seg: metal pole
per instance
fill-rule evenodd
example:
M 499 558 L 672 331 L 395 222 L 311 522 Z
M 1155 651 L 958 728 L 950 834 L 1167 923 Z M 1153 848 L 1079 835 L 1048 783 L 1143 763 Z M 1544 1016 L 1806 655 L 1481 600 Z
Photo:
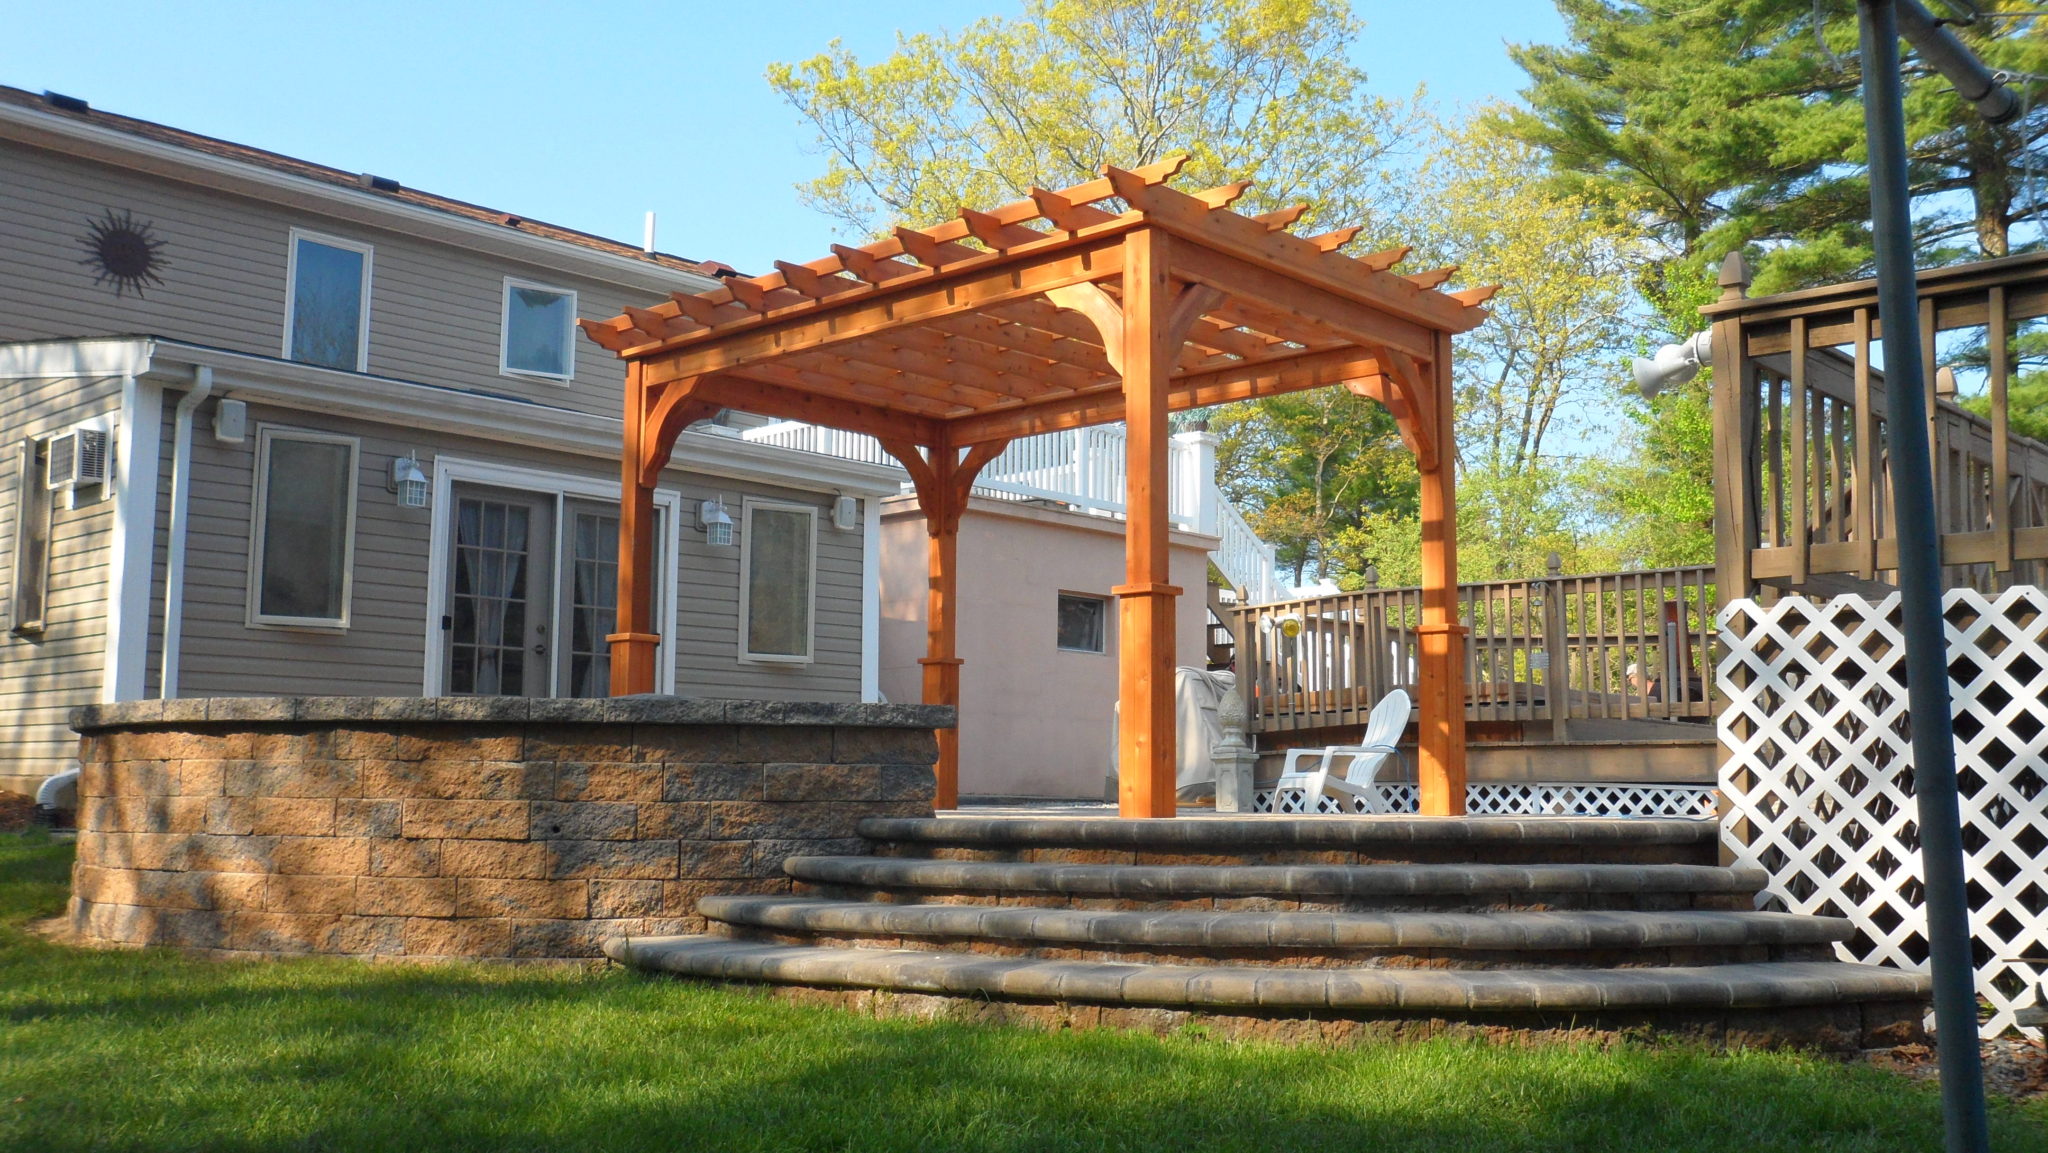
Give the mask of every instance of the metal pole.
M 1870 184 L 1886 381 L 1889 458 L 1894 495 L 1902 633 L 1905 642 L 1914 789 L 1918 812 L 1946 1144 L 1949 1153 L 1981 1153 L 1989 1149 L 1960 826 L 1943 616 L 1939 539 L 1926 428 L 1928 413 L 1917 317 L 1916 278 L 1910 221 L 1897 14 L 1892 0 L 1858 0 Z

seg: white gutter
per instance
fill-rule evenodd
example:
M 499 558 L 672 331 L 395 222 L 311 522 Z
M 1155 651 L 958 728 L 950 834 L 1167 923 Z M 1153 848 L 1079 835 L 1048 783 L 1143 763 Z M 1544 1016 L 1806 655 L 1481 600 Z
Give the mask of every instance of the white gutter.
M 861 679 L 861 701 L 878 702 L 883 700 L 879 682 L 880 648 L 881 508 L 882 500 L 875 495 L 862 499 L 863 510 L 861 633 L 860 675 Z
M 113 510 L 107 578 L 107 610 L 101 699 L 106 702 L 138 700 L 144 696 L 157 490 L 161 442 L 161 388 L 137 375 L 122 380 L 121 405 L 115 448 Z
M 186 535 L 190 484 L 192 419 L 197 408 L 213 390 L 213 369 L 201 365 L 194 370 L 194 383 L 175 408 L 170 494 L 159 697 L 174 700 L 179 694 L 179 673 L 182 633 L 183 589 L 186 564 Z

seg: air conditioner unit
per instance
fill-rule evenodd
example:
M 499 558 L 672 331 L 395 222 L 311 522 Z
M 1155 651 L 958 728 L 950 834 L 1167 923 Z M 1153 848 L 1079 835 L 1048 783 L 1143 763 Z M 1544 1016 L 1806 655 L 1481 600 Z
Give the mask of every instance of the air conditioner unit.
M 104 430 L 81 427 L 53 436 L 49 442 L 46 487 L 51 490 L 71 489 L 105 484 L 107 477 L 107 434 Z

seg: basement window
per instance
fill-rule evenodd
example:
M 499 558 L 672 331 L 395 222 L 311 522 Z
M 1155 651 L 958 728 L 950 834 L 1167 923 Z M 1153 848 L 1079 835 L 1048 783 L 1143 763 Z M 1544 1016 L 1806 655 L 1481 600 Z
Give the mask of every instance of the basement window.
M 1105 652 L 1107 609 L 1107 602 L 1099 597 L 1071 594 L 1059 594 L 1057 610 L 1057 647 L 1062 651 L 1100 654 Z

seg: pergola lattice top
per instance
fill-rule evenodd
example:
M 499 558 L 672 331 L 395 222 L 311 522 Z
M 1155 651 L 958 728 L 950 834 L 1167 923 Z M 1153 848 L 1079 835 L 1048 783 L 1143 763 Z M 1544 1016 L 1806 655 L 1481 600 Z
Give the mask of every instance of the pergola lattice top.
M 1339 250 L 1360 232 L 1356 226 L 1305 238 L 1288 233 L 1303 207 L 1250 217 L 1230 210 L 1248 181 L 1186 194 L 1167 185 L 1186 157 L 1132 170 L 1109 167 L 1095 180 L 984 211 L 965 209 L 953 220 L 858 247 L 834 246 L 832 256 L 802 264 L 777 262 L 776 271 L 581 325 L 598 344 L 646 367 L 646 386 L 698 378 L 694 399 L 931 445 L 961 446 L 1121 419 L 1120 349 L 1102 333 L 1117 331 L 1123 235 L 1148 226 L 1174 237 L 1170 275 L 1195 286 L 1176 302 L 1185 341 L 1173 355 L 1168 402 L 1174 410 L 1340 383 L 1387 404 L 1399 418 L 1421 408 L 1419 363 L 1436 358 L 1435 334 L 1467 331 L 1482 321 L 1492 288 L 1441 292 L 1456 267 L 1402 275 L 1390 271 L 1409 254 L 1405 246 L 1352 258 Z M 1419 457 L 1435 454 L 1404 418 L 1400 423 Z
M 956 573 L 959 521 L 975 476 L 1016 437 L 1127 420 L 1125 582 L 1110 591 L 1118 598 L 1120 809 L 1126 817 L 1174 813 L 1174 601 L 1183 591 L 1169 582 L 1166 454 L 1167 412 L 1339 384 L 1388 407 L 1418 463 L 1424 591 L 1418 635 L 1418 769 L 1425 813 L 1462 812 L 1464 792 L 1462 668 L 1457 621 L 1450 336 L 1481 324 L 1492 289 L 1442 292 L 1455 268 L 1396 275 L 1406 247 L 1353 258 L 1341 252 L 1358 227 L 1303 238 L 1288 232 L 1302 208 L 1250 216 L 1231 211 L 1246 182 L 1185 194 L 1166 185 L 1186 161 L 1183 156 L 1132 171 L 1105 166 L 1101 178 L 920 229 L 899 228 L 893 237 L 762 275 L 581 325 L 590 337 L 627 360 L 617 632 L 610 635 L 614 693 L 651 692 L 659 636 L 652 631 L 653 491 L 681 429 L 722 407 L 871 434 L 909 471 L 930 539 L 923 698 L 929 703 L 959 704 Z M 939 732 L 935 805 L 949 808 L 958 796 L 958 733 Z

